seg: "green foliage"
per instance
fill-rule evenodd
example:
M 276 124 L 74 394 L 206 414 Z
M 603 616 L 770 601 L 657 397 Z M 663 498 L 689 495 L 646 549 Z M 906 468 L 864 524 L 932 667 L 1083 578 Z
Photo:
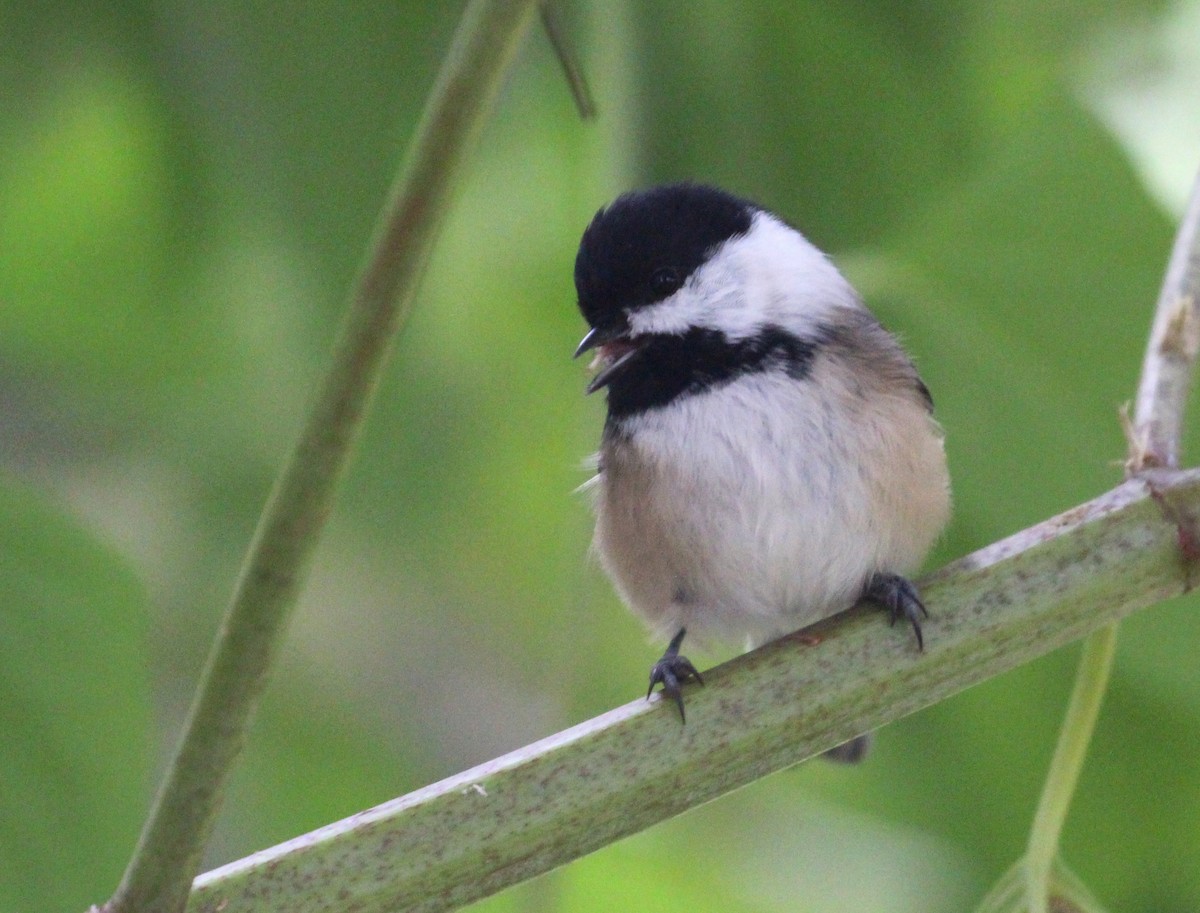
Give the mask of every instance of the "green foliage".
M 4 802 L 0 843 L 0 909 L 81 909 L 92 899 L 88 892 L 119 877 L 130 843 L 136 839 L 153 756 L 148 679 L 145 668 L 147 615 L 143 590 L 119 558 L 34 494 L 10 481 L 0 489 L 0 705 L 0 801 Z
M 340 502 L 209 857 L 219 864 L 414 788 L 637 696 L 657 652 L 587 560 L 588 514 L 575 489 L 603 414 L 569 355 L 582 330 L 569 277 L 577 236 L 595 208 L 627 185 L 683 176 L 718 182 L 777 209 L 830 251 L 917 356 L 947 431 L 958 508 L 934 561 L 953 557 L 1102 491 L 1119 479 L 1118 405 L 1130 397 L 1172 231 L 1120 145 L 1088 107 L 1090 59 L 1158 13 L 1152 3 L 656 3 L 569 5 L 601 112 L 597 125 L 579 125 L 545 41 L 533 40 L 470 169 Z M 0 454 L 9 473 L 54 493 L 66 509 L 49 509 L 14 482 L 0 487 L 0 907 L 15 910 L 73 910 L 110 894 L 151 796 L 150 766 L 170 746 L 256 516 L 325 359 L 341 302 L 459 10 L 417 0 L 342 9 L 263 3 L 7 5 L 0 13 L 0 75 L 13 90 L 0 105 Z M 860 770 L 808 764 L 480 905 L 481 909 L 950 910 L 968 908 L 1020 853 L 1071 682 L 1074 655 L 1056 655 L 922 713 L 881 734 L 873 760 Z M 1065 856 L 1107 908 L 1149 911 L 1200 907 L 1200 875 L 1190 863 L 1200 822 L 1194 735 L 1200 722 L 1200 683 L 1192 673 L 1200 616 L 1187 598 L 1124 625 L 1115 681 L 1065 834 Z

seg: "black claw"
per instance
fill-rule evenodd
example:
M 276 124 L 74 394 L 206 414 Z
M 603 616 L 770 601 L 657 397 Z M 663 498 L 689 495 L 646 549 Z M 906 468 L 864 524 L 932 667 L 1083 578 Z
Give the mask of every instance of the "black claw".
M 663 695 L 674 700 L 679 711 L 681 722 L 686 722 L 681 688 L 681 684 L 693 679 L 703 686 L 704 682 L 701 675 L 686 657 L 679 655 L 679 649 L 687 629 L 681 629 L 671 641 L 663 655 L 653 666 L 650 673 L 650 681 L 647 695 L 648 699 L 656 684 L 661 684 Z
M 920 621 L 921 617 L 928 617 L 928 613 L 916 589 L 911 582 L 897 574 L 887 573 L 877 573 L 872 576 L 864 590 L 863 597 L 880 605 L 888 611 L 891 625 L 895 623 L 897 619 L 904 618 L 911 624 L 920 650 L 924 650 L 923 637 Z

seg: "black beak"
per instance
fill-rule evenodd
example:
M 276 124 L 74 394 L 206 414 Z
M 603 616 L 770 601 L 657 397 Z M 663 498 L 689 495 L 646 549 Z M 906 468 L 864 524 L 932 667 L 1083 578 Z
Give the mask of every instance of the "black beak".
M 638 349 L 632 348 L 619 356 L 595 375 L 586 388 L 586 394 L 591 394 L 607 386 L 622 368 L 638 353 Z
M 619 354 L 608 353 L 605 359 L 607 363 L 591 380 L 586 389 L 586 393 L 590 394 L 608 385 L 612 379 L 639 350 L 640 346 L 628 344 L 628 327 L 623 324 L 613 327 L 594 327 L 583 337 L 574 354 L 575 357 L 600 346 L 625 340 L 626 344 L 622 346 Z
M 593 327 L 582 339 L 572 357 L 577 358 L 581 355 L 599 346 L 613 341 L 625 335 L 626 329 L 622 327 L 613 327 L 607 328 Z

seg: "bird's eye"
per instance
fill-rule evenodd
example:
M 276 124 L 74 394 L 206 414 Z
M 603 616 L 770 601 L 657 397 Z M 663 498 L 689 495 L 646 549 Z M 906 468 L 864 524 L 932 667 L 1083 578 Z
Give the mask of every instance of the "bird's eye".
M 677 271 L 670 267 L 660 267 L 653 272 L 650 281 L 652 291 L 659 296 L 664 297 L 673 293 L 683 284 Z

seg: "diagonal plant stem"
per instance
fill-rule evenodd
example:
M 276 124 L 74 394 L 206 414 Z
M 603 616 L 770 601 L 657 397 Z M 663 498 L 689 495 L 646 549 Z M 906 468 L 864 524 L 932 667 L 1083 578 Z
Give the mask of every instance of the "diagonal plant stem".
M 1158 301 L 1145 355 L 1133 419 L 1125 419 L 1130 451 L 1125 464 L 1127 477 L 1137 477 L 1154 468 L 1178 468 L 1184 416 L 1200 339 L 1200 178 L 1199 174 L 1174 242 Z M 1061 834 L 1113 668 L 1118 625 L 1114 623 L 1096 631 L 1085 642 L 1072 695 L 1036 810 L 1025 857 L 1027 901 L 1030 913 L 1047 913 Z M 1180 526 L 1181 543 L 1193 534 Z M 1171 502 L 1163 500 L 1164 509 L 1171 519 Z
M 224 789 L 279 648 L 286 623 L 332 505 L 333 498 L 396 336 L 410 311 L 414 293 L 458 176 L 535 12 L 536 0 L 473 0 L 468 5 L 429 100 L 401 176 L 393 188 L 374 235 L 371 251 L 357 281 L 333 356 L 332 367 L 322 383 L 305 426 L 269 497 L 207 664 L 181 740 L 120 886 L 106 906 L 107 913 L 176 913 L 183 908 L 224 793 Z
M 1200 471 L 1158 471 L 1124 483 L 1100 497 L 957 561 L 921 582 L 930 613 L 930 647 L 923 654 L 902 637 L 890 637 L 878 610 L 863 605 L 705 672 L 706 687 L 690 691 L 688 724 L 682 727 L 669 701 L 641 699 L 465 772 L 198 877 L 187 913 L 262 913 L 352 909 L 360 913 L 450 910 L 535 876 L 880 726 L 1051 651 L 1139 608 L 1183 592 L 1189 583 L 1174 524 L 1164 519 L 1157 497 L 1162 493 L 1188 512 L 1200 511 Z
M 541 0 L 539 7 L 541 21 L 546 35 L 557 58 L 581 119 L 590 120 L 596 116 L 596 105 L 590 87 L 562 19 L 558 0 Z

